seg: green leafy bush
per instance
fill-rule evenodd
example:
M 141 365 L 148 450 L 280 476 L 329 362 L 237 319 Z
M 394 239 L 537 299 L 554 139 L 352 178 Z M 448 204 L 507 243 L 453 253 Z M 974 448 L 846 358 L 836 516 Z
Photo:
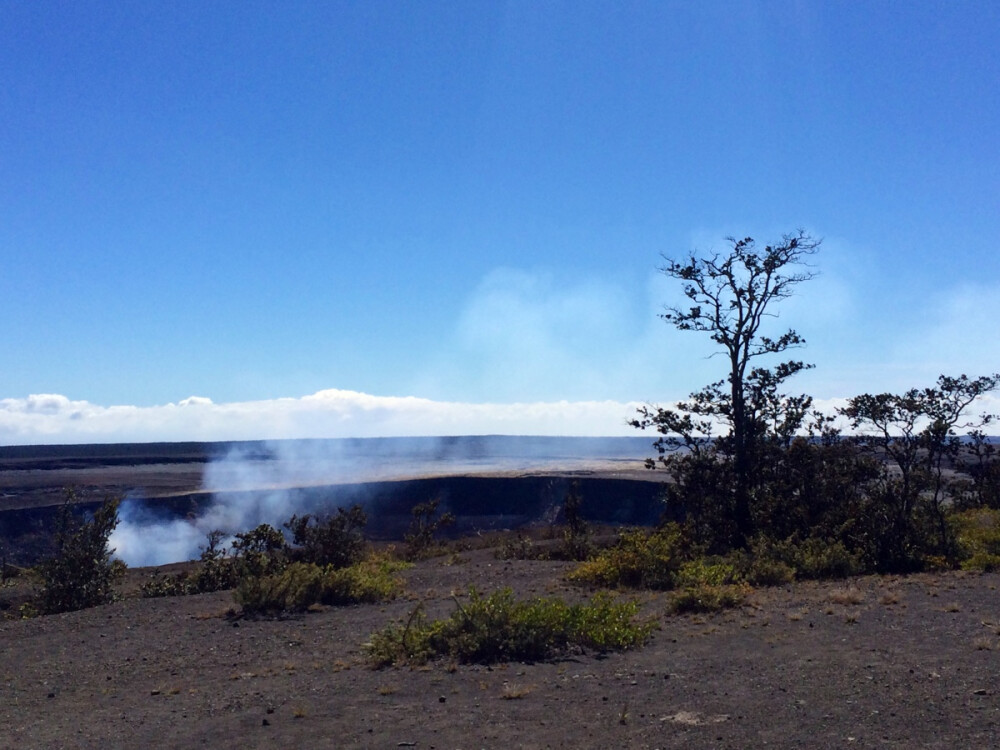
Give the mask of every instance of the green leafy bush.
M 143 597 L 181 596 L 232 589 L 245 578 L 277 574 L 287 566 L 287 545 L 281 532 L 267 524 L 261 524 L 253 530 L 236 535 L 230 548 L 225 547 L 226 534 L 220 530 L 212 530 L 207 537 L 207 543 L 200 556 L 200 564 L 194 574 L 185 571 L 172 575 L 154 574 L 139 588 Z
M 1000 510 L 981 508 L 952 514 L 949 521 L 954 532 L 962 569 L 971 570 L 980 570 L 988 572 L 1000 570 Z
M 236 534 L 231 545 L 231 556 L 238 570 L 237 577 L 241 579 L 248 576 L 262 576 L 279 573 L 287 564 L 287 544 L 283 535 L 279 530 L 268 524 L 261 524 L 250 531 Z
M 456 600 L 457 608 L 450 618 L 428 622 L 418 607 L 405 625 L 394 624 L 374 634 L 366 648 L 370 660 L 378 666 L 402 663 L 419 664 L 436 657 L 447 657 L 463 663 L 491 663 L 515 660 L 536 661 L 550 658 L 573 647 L 592 648 L 600 651 L 623 650 L 640 645 L 649 637 L 653 624 L 635 622 L 638 606 L 637 602 L 618 602 L 606 593 L 597 594 L 588 604 L 569 605 L 558 599 L 537 599 L 529 601 L 516 601 L 509 587 L 483 598 L 474 588 L 469 590 L 469 601 L 463 605 Z
M 307 514 L 302 517 L 295 515 L 284 525 L 292 534 L 296 560 L 322 566 L 345 567 L 358 563 L 364 558 L 365 544 L 363 530 L 367 523 L 367 517 L 360 505 L 354 505 L 347 509 L 339 508 L 335 514 L 322 518 Z
M 34 606 L 42 615 L 78 610 L 113 601 L 113 584 L 124 574 L 125 566 L 121 561 L 112 561 L 108 541 L 118 522 L 118 509 L 121 499 L 107 499 L 95 512 L 91 519 L 81 522 L 73 518 L 72 507 L 76 501 L 75 493 L 68 489 L 56 536 L 56 553 L 38 565 L 37 569 L 42 583 L 42 587 Z
M 860 574 L 864 569 L 864 565 L 858 556 L 849 552 L 841 541 L 810 538 L 793 548 L 794 560 L 792 564 L 795 568 L 799 578 L 812 579 L 844 578 Z
M 675 586 L 684 587 L 702 585 L 716 586 L 735 583 L 740 577 L 737 564 L 733 559 L 715 556 L 707 556 L 693 559 L 682 564 L 675 577 Z
M 341 568 L 299 562 L 293 563 L 277 574 L 260 576 L 246 576 L 241 579 L 234 593 L 235 600 L 247 614 L 270 614 L 289 611 L 303 611 L 314 604 L 337 605 L 378 602 L 393 599 L 402 589 L 402 581 L 394 575 L 408 565 L 382 558 L 372 557 L 350 566 Z
M 790 583 L 795 579 L 796 571 L 792 566 L 780 560 L 764 555 L 751 554 L 743 556 L 743 563 L 740 576 L 744 582 L 753 586 L 778 586 Z
M 682 565 L 689 556 L 688 545 L 679 525 L 671 523 L 653 531 L 636 530 L 623 533 L 617 545 L 601 552 L 594 558 L 581 564 L 569 575 L 569 579 L 575 582 L 607 587 L 629 587 L 667 590 L 673 588 Z

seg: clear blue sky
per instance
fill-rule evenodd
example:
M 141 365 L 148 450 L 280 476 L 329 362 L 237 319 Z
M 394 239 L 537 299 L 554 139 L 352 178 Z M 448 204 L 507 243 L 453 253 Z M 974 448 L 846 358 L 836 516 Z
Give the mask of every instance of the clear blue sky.
M 128 408 L 138 432 L 100 432 L 95 439 L 185 437 L 184 427 L 156 427 L 164 409 L 192 396 L 247 409 L 338 388 L 357 410 L 362 394 L 476 404 L 669 401 L 718 376 L 720 364 L 692 334 L 675 333 L 655 316 L 675 291 L 655 270 L 661 256 L 721 248 L 728 234 L 771 240 L 799 227 L 825 239 L 814 280 L 783 310 L 782 323 L 795 326 L 810 344 L 801 355 L 819 366 L 797 384 L 822 399 L 929 384 L 939 372 L 981 374 L 1000 368 L 996 315 L 1000 280 L 1000 4 L 993 2 L 161 2 L 0 2 L 0 400 L 0 443 L 83 439 L 63 422 L 30 426 L 26 414 L 89 415 Z M 308 434 L 358 433 L 356 420 L 337 427 L 317 417 Z M 285 435 L 263 416 L 249 436 Z M 505 431 L 486 419 L 482 431 Z M 31 394 L 58 394 L 43 404 Z

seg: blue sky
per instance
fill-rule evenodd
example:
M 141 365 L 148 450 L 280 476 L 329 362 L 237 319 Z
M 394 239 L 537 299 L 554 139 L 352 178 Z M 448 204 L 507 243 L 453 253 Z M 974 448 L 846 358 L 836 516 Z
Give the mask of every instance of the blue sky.
M 816 279 L 782 309 L 781 324 L 794 326 L 810 343 L 801 355 L 818 366 L 795 384 L 823 400 L 930 384 L 939 373 L 981 375 L 999 368 L 995 307 L 1000 291 L 1000 86 L 1000 6 L 991 2 L 574 2 L 104 3 L 0 2 L 0 403 L 0 443 L 453 432 L 621 433 L 634 402 L 669 402 L 722 375 L 705 342 L 672 330 L 655 316 L 678 290 L 655 271 L 661 255 L 722 249 L 727 234 L 771 240 L 800 227 L 824 239 Z

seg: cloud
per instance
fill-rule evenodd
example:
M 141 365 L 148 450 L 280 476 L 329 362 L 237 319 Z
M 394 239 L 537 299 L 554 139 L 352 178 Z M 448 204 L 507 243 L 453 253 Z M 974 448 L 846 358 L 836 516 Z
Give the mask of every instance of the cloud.
M 406 436 L 436 436 L 478 434 L 607 436 L 635 434 L 625 423 L 639 404 L 614 401 L 565 401 L 509 403 L 467 403 L 410 397 L 377 396 L 356 391 L 328 389 L 304 397 L 218 404 L 204 397 L 189 397 L 177 403 L 144 407 L 126 405 L 102 406 L 50 393 L 0 400 L 0 444 L 239 440 L 295 438 Z

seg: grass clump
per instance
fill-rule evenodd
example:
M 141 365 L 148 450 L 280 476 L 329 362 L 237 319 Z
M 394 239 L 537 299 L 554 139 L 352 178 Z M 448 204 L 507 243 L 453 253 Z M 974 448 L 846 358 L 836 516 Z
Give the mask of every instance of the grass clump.
M 342 605 L 358 603 L 370 603 L 391 600 L 402 591 L 402 581 L 394 574 L 405 568 L 407 564 L 374 556 L 350 566 L 341 568 L 300 562 L 293 563 L 277 574 L 258 576 L 247 576 L 241 579 L 234 593 L 235 600 L 245 614 L 275 614 L 283 612 L 301 612 L 313 605 Z
M 570 605 L 559 599 L 541 598 L 528 601 L 515 601 L 511 588 L 506 588 L 484 597 L 471 587 L 468 601 L 464 605 L 456 599 L 456 611 L 448 619 L 428 621 L 418 606 L 405 624 L 393 624 L 374 634 L 366 648 L 370 660 L 379 667 L 395 664 L 422 664 L 433 658 L 444 657 L 459 663 L 492 663 L 512 661 L 542 661 L 573 648 L 590 648 L 601 652 L 625 650 L 643 644 L 654 626 L 649 623 L 637 623 L 638 602 L 619 602 L 608 593 L 597 593 L 589 603 Z

